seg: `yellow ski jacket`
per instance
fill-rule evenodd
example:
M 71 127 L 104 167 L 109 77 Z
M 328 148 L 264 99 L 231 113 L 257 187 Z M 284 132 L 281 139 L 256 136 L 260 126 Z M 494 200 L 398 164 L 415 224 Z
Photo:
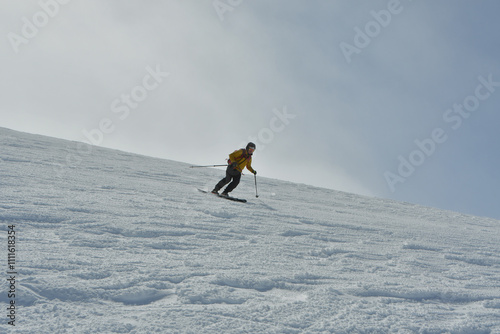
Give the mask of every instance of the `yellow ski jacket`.
M 245 167 L 250 171 L 250 172 L 255 173 L 255 172 L 251 165 L 252 159 L 252 155 L 248 154 L 245 149 L 240 149 L 235 151 L 229 155 L 229 159 L 228 164 L 236 163 L 236 169 L 241 172 L 242 172 Z

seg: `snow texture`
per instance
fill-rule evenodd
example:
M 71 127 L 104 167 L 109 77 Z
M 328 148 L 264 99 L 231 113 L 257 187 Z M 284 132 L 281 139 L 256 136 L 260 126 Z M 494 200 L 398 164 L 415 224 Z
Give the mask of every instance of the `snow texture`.
M 2 333 L 379 333 L 500 333 L 500 221 L 471 216 L 382 199 L 371 198 L 298 184 L 258 177 L 260 197 L 255 199 L 254 176 L 245 175 L 233 195 L 248 199 L 248 203 L 231 202 L 197 191 L 198 186 L 209 191 L 225 173 L 219 169 L 191 169 L 185 164 L 12 131 L 0 128 L 0 241 L 4 245 L 3 286 L 7 289 L 7 231 L 9 225 L 15 225 L 17 240 L 16 327 L 7 324 L 7 292 L 0 294 L 0 307 L 4 310 L 0 327 Z M 257 152 L 253 163 L 258 170 L 259 157 Z

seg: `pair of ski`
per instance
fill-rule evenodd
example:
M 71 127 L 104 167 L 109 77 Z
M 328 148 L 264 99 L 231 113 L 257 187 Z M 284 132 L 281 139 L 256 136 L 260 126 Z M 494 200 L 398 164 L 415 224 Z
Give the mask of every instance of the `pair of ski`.
M 213 193 L 213 195 L 218 196 L 218 197 L 233 201 L 244 203 L 248 202 L 247 201 L 246 199 L 242 199 L 229 196 L 223 196 L 219 194 Z M 197 190 L 203 193 L 207 193 L 212 194 L 212 192 L 211 192 L 197 188 L 199 189 Z

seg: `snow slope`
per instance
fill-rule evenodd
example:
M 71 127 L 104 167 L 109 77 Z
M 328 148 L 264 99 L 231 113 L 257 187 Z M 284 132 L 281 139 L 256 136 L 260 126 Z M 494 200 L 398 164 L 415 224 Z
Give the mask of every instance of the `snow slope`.
M 259 177 L 259 199 L 255 198 L 254 177 L 246 175 L 233 195 L 250 200 L 245 204 L 229 201 L 196 191 L 198 186 L 209 190 L 225 173 L 219 169 L 190 169 L 186 164 L 136 155 L 45 137 L 20 133 L 0 128 L 0 241 L 3 245 L 1 307 L 3 311 L 0 332 L 25 333 L 500 333 L 500 221 L 470 216 L 404 203 L 365 197 Z M 16 225 L 16 327 L 8 325 L 7 310 L 7 233 L 9 225 Z M 257 151 L 254 164 L 258 171 L 259 160 Z M 226 152 L 218 152 L 222 162 Z

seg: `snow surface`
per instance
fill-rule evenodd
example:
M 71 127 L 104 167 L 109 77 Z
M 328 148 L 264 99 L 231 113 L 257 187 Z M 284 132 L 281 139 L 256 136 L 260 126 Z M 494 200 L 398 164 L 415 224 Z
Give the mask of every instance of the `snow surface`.
M 1 242 L 4 246 L 3 285 L 7 290 L 7 225 L 15 224 L 17 240 L 16 264 L 18 272 L 15 328 L 7 324 L 7 292 L 0 293 L 0 305 L 3 310 L 0 332 L 35 333 L 500 333 L 500 221 L 476 217 L 403 203 L 361 196 L 259 177 L 259 198 L 255 198 L 254 177 L 247 174 L 232 195 L 248 199 L 248 203 L 233 202 L 196 191 L 197 187 L 210 190 L 225 172 L 219 169 L 191 169 L 185 164 L 95 147 L 91 148 L 72 142 L 0 129 L 0 214 Z M 259 159 L 256 151 L 254 166 L 258 170 Z M 223 162 L 225 152 L 218 152 Z

